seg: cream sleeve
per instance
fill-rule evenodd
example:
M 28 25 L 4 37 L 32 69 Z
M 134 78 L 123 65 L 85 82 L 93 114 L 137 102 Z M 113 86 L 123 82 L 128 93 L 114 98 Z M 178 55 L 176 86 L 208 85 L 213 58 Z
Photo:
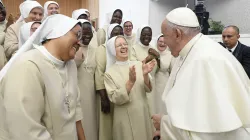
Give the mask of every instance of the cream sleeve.
M 108 96 L 110 101 L 114 103 L 114 104 L 121 105 L 126 104 L 124 103 L 130 102 L 130 98 L 127 91 L 125 82 L 124 84 L 122 84 L 116 83 L 109 74 L 105 73 L 104 80 L 105 85 Z
M 3 89 L 2 91 L 4 95 L 4 104 L 6 112 L 6 122 L 9 130 L 9 134 L 12 140 L 32 140 L 36 139 L 45 140 L 52 140 L 50 134 L 47 130 L 42 121 L 42 118 L 44 114 L 45 108 L 44 84 L 42 78 L 41 74 L 37 67 L 34 63 L 30 61 L 25 62 L 17 65 L 13 65 L 12 69 L 10 69 L 9 74 L 7 74 L 3 82 Z
M 98 46 L 99 46 L 105 43 L 106 41 L 106 33 L 104 29 L 102 28 L 100 28 L 97 32 L 97 40 Z
M 18 50 L 18 37 L 15 33 L 13 29 L 13 28 L 10 27 L 12 26 L 8 27 L 6 32 L 5 37 L 4 44 L 5 54 L 8 60 L 9 59 L 11 58 L 13 53 Z
M 106 67 L 106 50 L 103 46 L 99 46 L 96 51 L 96 63 L 95 78 L 96 90 L 100 90 L 105 89 L 104 80 L 104 74 Z
M 77 91 L 78 91 L 77 103 L 76 106 L 76 122 L 82 120 L 83 116 L 82 115 L 81 100 L 80 93 L 79 87 Z

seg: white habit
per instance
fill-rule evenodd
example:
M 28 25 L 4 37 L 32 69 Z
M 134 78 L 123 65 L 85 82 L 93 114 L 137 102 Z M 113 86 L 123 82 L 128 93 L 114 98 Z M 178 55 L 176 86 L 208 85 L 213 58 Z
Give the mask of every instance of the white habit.
M 45 40 L 43 39 L 52 39 L 62 37 L 71 30 L 74 26 L 78 24 L 78 21 L 62 15 L 59 14 L 48 17 L 42 24 L 10 60 L 0 72 L 0 79 L 1 83 L 0 90 L 0 136 L 8 137 L 12 140 L 33 140 L 37 139 L 48 140 L 77 140 L 76 122 L 82 120 L 82 113 L 80 103 L 80 94 L 77 81 L 77 71 L 75 61 L 71 60 L 64 62 L 54 57 L 44 46 L 32 45 L 34 43 L 39 44 Z
M 9 70 L 3 80 L 1 86 L 1 92 L 4 97 L 4 105 L 6 113 L 6 123 L 10 138 L 14 140 L 32 140 L 37 139 L 52 140 L 77 140 L 76 125 L 76 121 L 82 120 L 82 115 L 80 103 L 80 96 L 77 84 L 77 69 L 73 60 L 65 63 L 55 58 L 42 46 L 37 46 L 36 49 L 30 51 L 24 54 L 20 58 Z M 69 108 L 65 101 L 68 93 L 69 98 L 70 108 Z M 14 84 L 15 88 L 12 88 Z

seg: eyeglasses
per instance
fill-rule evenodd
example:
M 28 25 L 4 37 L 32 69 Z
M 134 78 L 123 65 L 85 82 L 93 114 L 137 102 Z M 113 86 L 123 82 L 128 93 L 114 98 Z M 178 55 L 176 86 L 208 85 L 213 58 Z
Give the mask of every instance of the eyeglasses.
M 71 30 L 71 31 L 77 38 L 77 40 L 81 40 L 82 38 L 82 32 L 80 31 L 79 30 L 76 34 L 75 32 Z
M 78 31 L 77 34 L 77 39 L 80 40 L 82 39 L 82 31 Z

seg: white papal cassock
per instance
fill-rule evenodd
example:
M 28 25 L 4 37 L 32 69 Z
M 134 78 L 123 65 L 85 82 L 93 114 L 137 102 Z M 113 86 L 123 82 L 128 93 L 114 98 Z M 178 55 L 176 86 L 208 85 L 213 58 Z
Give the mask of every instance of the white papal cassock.
M 250 91 L 249 80 L 244 70 L 239 62 L 226 50 L 217 43 L 200 33 L 193 38 L 181 51 L 171 74 L 163 95 L 162 98 L 165 103 L 168 115 L 163 117 L 161 123 L 161 140 L 185 140 L 189 139 L 198 140 L 250 140 L 250 134 L 247 130 L 250 123 L 250 99 L 249 95 Z

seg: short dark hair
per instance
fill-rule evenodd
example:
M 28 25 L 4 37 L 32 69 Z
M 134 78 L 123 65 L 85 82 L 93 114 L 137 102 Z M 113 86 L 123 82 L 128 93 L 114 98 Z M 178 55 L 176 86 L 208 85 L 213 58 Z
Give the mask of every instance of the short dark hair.
M 238 35 L 240 32 L 240 31 L 238 27 L 234 25 L 228 25 L 230 26 L 226 26 L 224 29 L 230 28 L 230 27 L 234 29 Z

